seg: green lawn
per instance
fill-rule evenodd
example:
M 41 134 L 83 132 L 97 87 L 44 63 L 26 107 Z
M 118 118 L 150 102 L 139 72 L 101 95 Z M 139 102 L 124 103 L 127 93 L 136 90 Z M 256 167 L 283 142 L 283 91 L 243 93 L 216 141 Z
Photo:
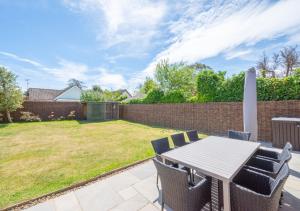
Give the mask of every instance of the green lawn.
M 115 121 L 99 122 L 93 123 L 72 121 L 39 122 L 33 123 L 16 123 L 8 125 L 0 123 L 0 209 L 10 205 L 42 195 L 94 177 L 112 170 L 152 156 L 154 155 L 150 142 L 150 140 L 170 135 L 176 131 L 168 129 L 152 127 L 120 120 Z

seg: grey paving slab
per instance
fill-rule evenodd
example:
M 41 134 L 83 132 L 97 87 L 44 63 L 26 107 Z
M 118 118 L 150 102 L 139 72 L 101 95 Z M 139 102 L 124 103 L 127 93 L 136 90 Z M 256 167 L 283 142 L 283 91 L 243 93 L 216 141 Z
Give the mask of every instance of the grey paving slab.
M 104 210 L 102 211 L 108 210 L 115 206 L 116 206 L 122 202 L 123 202 L 123 200 L 119 194 L 115 191 L 105 184 L 101 183 L 92 184 L 91 185 L 75 191 L 75 194 L 83 211 L 93 211 Z
M 140 179 L 132 174 L 131 172 L 127 171 L 126 171 L 108 178 L 108 179 L 105 180 L 105 182 L 109 187 L 115 191 L 119 191 L 129 187 L 136 183 L 140 181 Z
M 142 182 L 137 183 L 133 186 L 136 190 L 151 202 L 156 202 L 154 201 L 158 200 L 159 194 L 156 184 L 156 175 L 152 175 L 154 176 L 148 177 L 147 179 L 140 181 Z
M 148 202 L 149 201 L 140 194 L 138 194 L 128 200 L 125 201 L 120 204 L 116 207 L 110 210 L 112 211 L 136 211 L 142 208 L 146 205 L 147 205 Z
M 159 211 L 159 209 L 151 203 L 148 203 L 147 205 L 140 209 L 140 211 Z
M 74 193 L 75 192 L 71 192 L 56 198 L 54 200 L 53 199 L 56 210 L 57 211 L 81 211 L 80 205 Z
M 135 176 L 142 180 L 147 178 L 155 174 L 156 174 L 156 170 L 154 165 L 152 161 L 149 161 L 145 163 L 146 164 L 140 165 L 138 166 L 129 170 L 129 172 L 133 174 Z
M 55 211 L 55 207 L 52 199 L 51 199 L 47 201 L 36 205 L 27 209 L 24 210 L 28 211 Z
M 124 200 L 127 200 L 133 197 L 139 193 L 132 187 L 130 187 L 125 189 L 124 189 L 118 192 L 122 197 Z

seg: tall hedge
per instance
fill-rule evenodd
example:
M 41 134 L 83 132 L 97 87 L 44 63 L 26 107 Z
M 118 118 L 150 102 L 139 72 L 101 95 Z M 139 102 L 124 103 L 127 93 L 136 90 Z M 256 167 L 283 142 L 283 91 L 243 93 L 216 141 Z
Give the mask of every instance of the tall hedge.
M 224 72 L 214 72 L 210 70 L 199 73 L 197 81 L 198 101 L 201 102 L 228 102 L 243 101 L 243 95 L 245 74 L 244 72 L 232 76 L 228 78 L 220 77 Z M 296 70 L 294 75 L 282 78 L 257 78 L 257 95 L 259 101 L 284 100 L 300 100 L 300 70 Z

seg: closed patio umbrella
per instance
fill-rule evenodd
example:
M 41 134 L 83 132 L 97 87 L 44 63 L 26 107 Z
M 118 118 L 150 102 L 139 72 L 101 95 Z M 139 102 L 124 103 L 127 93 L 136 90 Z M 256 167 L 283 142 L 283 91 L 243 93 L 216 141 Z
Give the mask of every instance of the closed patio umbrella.
M 245 132 L 249 132 L 251 133 L 250 140 L 255 141 L 257 141 L 257 102 L 256 81 L 256 72 L 254 68 L 250 68 L 247 72 L 246 70 L 244 88 L 243 110 L 243 118 L 244 130 Z

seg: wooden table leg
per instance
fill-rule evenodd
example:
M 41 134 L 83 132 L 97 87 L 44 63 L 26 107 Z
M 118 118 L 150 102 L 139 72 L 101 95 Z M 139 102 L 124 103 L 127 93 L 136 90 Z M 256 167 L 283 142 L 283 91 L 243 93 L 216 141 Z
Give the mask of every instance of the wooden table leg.
M 223 181 L 223 193 L 224 207 L 224 211 L 229 211 L 231 210 L 230 199 L 230 182 L 228 181 Z

